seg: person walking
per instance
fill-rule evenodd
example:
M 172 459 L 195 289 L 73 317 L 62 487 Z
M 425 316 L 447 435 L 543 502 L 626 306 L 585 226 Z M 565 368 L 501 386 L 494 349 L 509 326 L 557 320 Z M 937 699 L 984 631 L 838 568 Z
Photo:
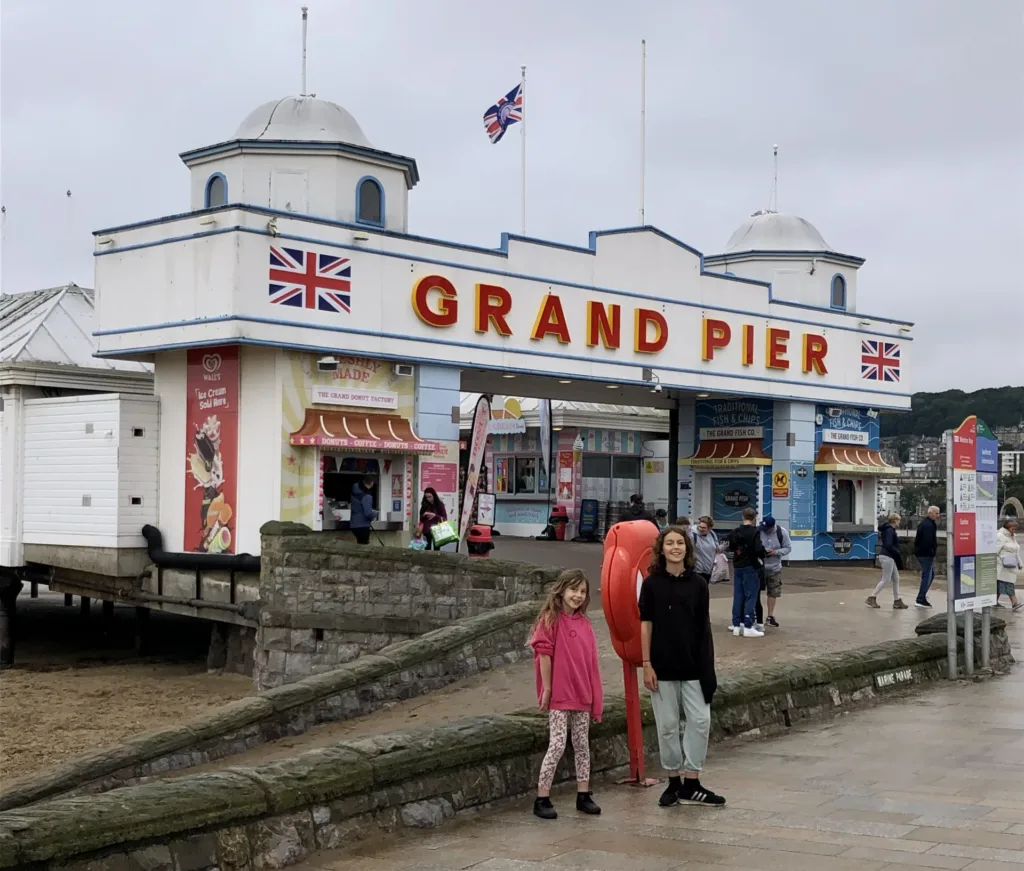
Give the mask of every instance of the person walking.
M 620 516 L 618 522 L 628 522 L 636 520 L 646 520 L 651 523 L 660 531 L 657 522 L 651 514 L 645 508 L 643 498 L 641 494 L 633 494 L 630 498 L 629 502 L 626 508 Z
M 641 643 L 644 685 L 650 693 L 657 729 L 661 764 L 670 782 L 658 802 L 667 808 L 680 802 L 721 806 L 726 800 L 701 784 L 700 777 L 706 757 L 711 723 L 710 707 L 717 685 L 710 619 L 708 586 L 694 571 L 695 551 L 687 534 L 678 526 L 669 526 L 659 534 L 653 546 L 650 572 L 641 585 L 638 601 L 641 624 Z
M 349 526 L 358 544 L 364 545 L 369 543 L 371 524 L 378 517 L 378 512 L 374 509 L 372 491 L 376 480 L 371 476 L 365 476 L 361 482 L 353 483 L 350 502 L 351 507 Z
M 1015 588 L 1018 570 L 1022 568 L 1020 546 L 1015 537 L 1018 525 L 1017 518 L 1006 518 L 997 536 L 997 604 L 999 597 L 1004 595 L 1009 598 L 1013 612 L 1018 612 L 1024 607 L 1024 603 L 1018 601 Z
M 755 614 L 759 588 L 759 572 L 765 552 L 756 522 L 756 511 L 748 507 L 742 511 L 742 524 L 731 531 L 728 538 L 728 549 L 732 555 L 734 574 L 733 582 L 734 590 L 731 628 L 734 636 L 763 637 L 765 632 L 754 627 Z
M 927 514 L 918 527 L 915 535 L 914 554 L 920 566 L 921 574 L 920 586 L 915 603 L 918 608 L 932 608 L 927 596 L 934 577 L 934 564 L 938 549 L 937 530 L 937 522 L 940 516 L 940 509 L 936 506 L 930 506 L 927 510 Z
M 710 518 L 701 517 L 698 522 L 693 540 L 695 559 L 695 571 L 705 582 L 710 584 L 716 557 L 720 551 L 720 542 L 710 525 Z
M 778 599 L 782 593 L 782 558 L 788 555 L 793 548 L 789 532 L 770 515 L 766 515 L 760 526 L 760 539 L 765 552 L 762 572 L 767 600 L 767 616 L 762 612 L 759 592 L 755 617 L 755 627 L 763 630 L 764 626 L 780 627 L 774 615 Z
M 557 766 L 565 751 L 568 733 L 572 736 L 577 783 L 576 810 L 594 816 L 602 812 L 590 793 L 589 727 L 591 719 L 599 723 L 603 712 L 603 690 L 599 668 L 597 645 L 592 625 L 586 614 L 590 601 L 589 583 L 583 570 L 574 569 L 562 572 L 548 595 L 534 626 L 530 644 L 534 651 L 535 675 L 539 709 L 549 716 L 549 746 L 541 765 L 533 813 L 541 819 L 557 820 L 557 813 L 550 799 L 550 792 Z
M 871 595 L 866 600 L 867 607 L 876 609 L 881 607 L 877 601 L 877 597 L 888 583 L 892 582 L 894 599 L 893 610 L 902 610 L 908 607 L 900 597 L 900 577 L 899 573 L 903 568 L 903 561 L 896 530 L 902 517 L 897 513 L 889 514 L 888 520 L 879 527 L 879 535 L 881 550 L 878 558 L 882 571 L 881 579 Z
M 435 489 L 431 487 L 426 487 L 423 492 L 419 515 L 419 522 L 422 527 L 426 541 L 426 549 L 435 550 L 431 529 L 437 524 L 448 520 L 445 506 L 438 496 Z

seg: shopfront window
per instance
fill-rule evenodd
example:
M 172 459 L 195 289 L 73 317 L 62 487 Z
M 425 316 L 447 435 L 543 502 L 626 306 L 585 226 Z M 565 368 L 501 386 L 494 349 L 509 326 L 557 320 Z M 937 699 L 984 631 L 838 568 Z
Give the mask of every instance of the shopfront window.
M 631 495 L 641 492 L 641 473 L 640 458 L 631 456 L 617 456 L 612 459 L 612 501 L 628 501 Z
M 835 487 L 833 503 L 833 523 L 838 524 L 851 524 L 856 522 L 856 507 L 857 497 L 855 483 L 852 479 L 838 479 Z
M 532 495 L 543 494 L 543 485 L 547 482 L 543 478 L 540 468 L 541 463 L 540 458 L 534 457 L 497 456 L 494 460 L 494 490 L 495 494 L 514 495 Z
M 374 483 L 370 491 L 375 509 L 379 510 L 381 481 L 379 464 L 376 459 L 330 455 L 324 455 L 323 460 L 323 520 L 325 529 L 337 528 L 337 524 L 346 522 L 350 519 L 352 488 L 357 483 L 361 483 L 364 478 L 371 478 Z

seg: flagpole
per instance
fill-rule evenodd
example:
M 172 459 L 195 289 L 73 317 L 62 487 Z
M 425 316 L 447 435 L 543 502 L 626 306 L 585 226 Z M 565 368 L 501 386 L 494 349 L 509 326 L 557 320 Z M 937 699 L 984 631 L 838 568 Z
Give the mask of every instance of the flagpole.
M 527 119 L 526 106 L 526 65 L 521 65 L 521 85 L 522 107 L 521 152 L 521 235 L 526 235 L 526 123 Z
M 640 184 L 639 226 L 645 226 L 645 163 L 646 141 L 646 40 L 642 39 L 641 43 L 642 53 L 641 76 L 641 108 L 640 112 L 641 128 Z

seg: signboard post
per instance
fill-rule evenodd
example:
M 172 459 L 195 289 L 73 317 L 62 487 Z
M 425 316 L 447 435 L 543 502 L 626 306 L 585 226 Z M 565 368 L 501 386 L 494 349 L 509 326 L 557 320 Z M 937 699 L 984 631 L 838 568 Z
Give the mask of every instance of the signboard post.
M 947 621 L 949 672 L 950 679 L 956 678 L 956 612 L 964 611 L 965 675 L 969 677 L 974 674 L 973 618 L 975 609 L 982 611 L 982 668 L 989 667 L 990 608 L 996 603 L 996 532 L 998 508 L 996 496 L 996 484 L 998 442 L 984 422 L 971 415 L 955 430 L 947 432 Z

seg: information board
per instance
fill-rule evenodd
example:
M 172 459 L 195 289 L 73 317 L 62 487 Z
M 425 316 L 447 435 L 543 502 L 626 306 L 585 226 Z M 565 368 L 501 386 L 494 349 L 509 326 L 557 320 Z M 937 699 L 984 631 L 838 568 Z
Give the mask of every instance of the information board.
M 997 523 L 996 470 L 998 443 L 985 423 L 972 415 L 951 433 L 952 464 L 948 472 L 947 486 L 952 494 L 953 514 L 948 520 L 948 528 L 952 543 L 952 573 L 956 611 L 979 610 L 996 604 L 996 567 L 995 562 Z
M 790 491 L 790 532 L 791 538 L 809 538 L 813 536 L 814 522 L 814 484 L 813 463 L 792 463 L 789 479 Z

